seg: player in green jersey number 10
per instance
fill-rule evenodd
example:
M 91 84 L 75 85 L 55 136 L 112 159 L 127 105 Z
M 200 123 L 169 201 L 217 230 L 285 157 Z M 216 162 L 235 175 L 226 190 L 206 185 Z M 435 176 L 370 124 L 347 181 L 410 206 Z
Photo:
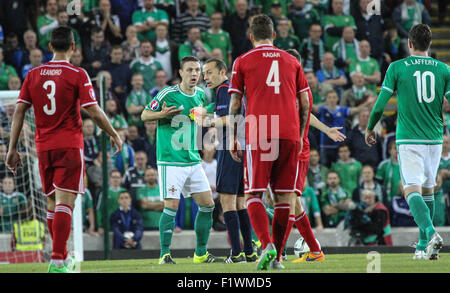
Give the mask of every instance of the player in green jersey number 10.
M 436 231 L 432 223 L 434 212 L 434 196 L 437 172 L 440 160 L 443 138 L 443 123 L 442 108 L 444 96 L 448 99 L 450 98 L 450 73 L 448 65 L 427 56 L 431 43 L 431 30 L 427 25 L 418 24 L 411 29 L 408 36 L 408 43 L 411 56 L 392 63 L 388 68 L 379 97 L 371 114 L 366 133 L 366 144 L 371 145 L 375 144 L 376 134 L 373 129 L 383 113 L 384 107 L 394 92 L 397 91 L 398 113 L 396 136 L 396 143 L 398 147 L 398 158 L 402 183 L 404 187 L 404 194 L 416 223 L 419 227 L 419 242 L 416 247 L 414 259 L 425 259 L 436 260 L 440 249 L 443 245 L 443 240 Z

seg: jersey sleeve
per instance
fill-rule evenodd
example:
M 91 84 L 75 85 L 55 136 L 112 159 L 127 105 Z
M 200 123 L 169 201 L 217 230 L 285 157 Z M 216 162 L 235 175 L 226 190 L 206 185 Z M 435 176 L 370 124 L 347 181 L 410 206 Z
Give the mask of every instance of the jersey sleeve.
M 391 65 L 389 66 L 385 76 L 385 78 L 382 84 L 381 91 L 385 90 L 393 94 L 396 89 L 395 81 L 396 81 L 395 67 L 395 63 L 391 63 Z
M 306 91 L 310 89 L 309 86 L 309 85 L 304 74 L 303 68 L 299 65 L 297 77 L 297 93 L 301 93 Z
M 216 100 L 216 114 L 221 117 L 223 116 L 227 116 L 229 114 L 229 110 L 230 96 L 227 91 L 227 87 L 222 87 L 218 90 L 218 94 Z
M 445 90 L 445 94 L 444 94 L 447 100 L 450 100 L 450 66 L 445 67 L 447 68 L 446 77 L 447 77 L 446 80 Z
M 32 100 L 29 87 L 31 82 L 30 80 L 32 74 L 29 72 L 26 77 L 23 84 L 19 94 L 19 96 L 17 100 L 17 103 L 23 103 L 31 105 L 32 104 Z
M 88 74 L 84 69 L 81 69 L 80 74 L 80 76 L 78 84 L 79 95 L 81 107 L 87 107 L 98 104 L 97 103 L 96 96 L 93 87 L 92 83 Z
M 237 58 L 234 63 L 232 69 L 232 77 L 230 82 L 230 86 L 228 90 L 228 92 L 231 96 L 232 93 L 237 93 L 243 95 L 244 91 L 244 74 L 241 63 L 241 58 Z
M 150 102 L 145 108 L 145 110 L 154 111 L 152 112 L 157 112 L 161 111 L 162 106 L 164 97 L 167 93 L 167 88 L 161 89 L 158 93 Z

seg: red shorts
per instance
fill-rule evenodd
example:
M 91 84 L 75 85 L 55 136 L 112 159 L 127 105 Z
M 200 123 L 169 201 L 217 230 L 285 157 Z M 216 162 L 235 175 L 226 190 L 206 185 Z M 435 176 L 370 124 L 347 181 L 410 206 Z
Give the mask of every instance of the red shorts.
M 296 184 L 296 188 L 295 193 L 299 196 L 301 196 L 304 189 L 305 181 L 308 173 L 309 167 L 309 160 L 299 160 L 299 171 Z
M 296 184 L 298 173 L 298 156 L 300 145 L 298 141 L 284 140 L 275 140 L 279 143 L 272 143 L 272 148 L 268 150 L 263 150 L 260 148 L 253 150 L 251 145 L 247 145 L 246 148 L 244 163 L 244 185 L 245 193 L 264 192 L 270 184 L 271 189 L 276 193 L 291 193 L 295 192 Z
M 84 194 L 84 154 L 83 149 L 73 148 L 68 149 L 57 149 L 40 152 L 38 152 L 39 168 L 44 194 L 48 196 L 54 193 L 56 189 L 67 192 L 78 194 Z

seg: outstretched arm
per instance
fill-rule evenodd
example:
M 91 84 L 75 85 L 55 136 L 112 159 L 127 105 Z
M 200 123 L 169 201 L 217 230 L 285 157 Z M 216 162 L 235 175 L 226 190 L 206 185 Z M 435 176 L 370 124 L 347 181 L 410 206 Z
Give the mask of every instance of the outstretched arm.
M 310 118 L 310 125 L 314 127 L 320 131 L 324 133 L 331 139 L 335 142 L 340 142 L 345 141 L 346 137 L 342 132 L 338 131 L 344 127 L 333 127 L 331 128 L 326 125 L 319 120 L 315 115 L 311 115 Z

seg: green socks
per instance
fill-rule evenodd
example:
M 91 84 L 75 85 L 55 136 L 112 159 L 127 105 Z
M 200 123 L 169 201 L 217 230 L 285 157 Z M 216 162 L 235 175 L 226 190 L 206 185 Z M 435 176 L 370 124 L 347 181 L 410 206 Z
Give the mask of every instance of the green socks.
M 418 225 L 420 230 L 424 231 L 424 240 L 430 239 L 435 232 L 432 222 L 430 214 L 430 210 L 423 198 L 419 192 L 412 192 L 405 197 L 407 201 L 411 212 L 417 225 Z M 419 248 L 421 243 L 419 241 Z M 434 199 L 433 201 L 433 207 L 434 205 Z
M 430 195 L 423 195 L 422 197 L 429 210 L 430 214 L 431 221 L 433 221 L 434 216 L 435 208 L 434 194 Z M 427 245 L 427 237 L 425 231 L 421 229 L 419 229 L 419 242 L 416 248 L 418 250 L 425 250 Z
M 161 257 L 166 254 L 170 253 L 170 246 L 175 225 L 175 218 L 177 211 L 173 209 L 165 207 L 161 215 L 159 224 L 160 242 L 160 250 L 161 248 L 160 257 Z
M 212 216 L 215 205 L 210 206 L 199 206 L 194 225 L 194 229 L 196 234 L 196 239 L 197 243 L 195 253 L 198 257 L 206 254 L 207 250 L 207 245 L 213 220 L 212 221 Z

